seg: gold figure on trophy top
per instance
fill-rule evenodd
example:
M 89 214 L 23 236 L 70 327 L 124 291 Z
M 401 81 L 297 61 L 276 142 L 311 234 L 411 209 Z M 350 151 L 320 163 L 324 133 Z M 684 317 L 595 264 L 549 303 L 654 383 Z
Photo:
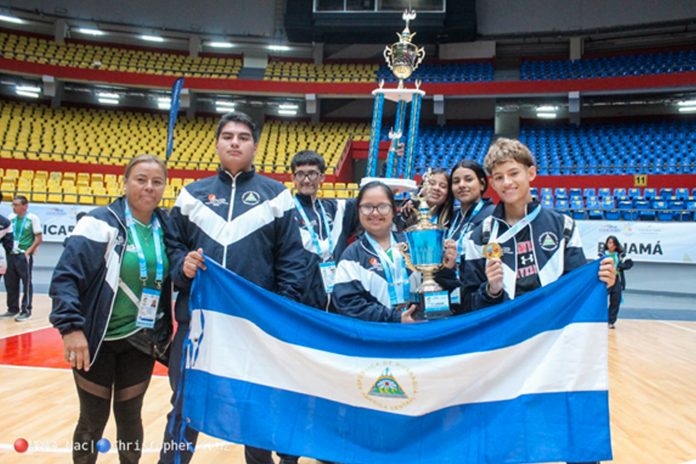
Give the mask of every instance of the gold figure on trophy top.
M 402 17 L 406 24 L 402 32 L 397 34 L 399 41 L 385 47 L 384 53 L 384 57 L 389 68 L 397 79 L 399 79 L 398 88 L 403 89 L 403 80 L 409 78 L 422 62 L 425 56 L 425 51 L 423 47 L 419 47 L 412 43 L 415 33 L 411 33 L 409 27 L 409 23 L 416 18 L 416 11 L 406 9 L 403 14 Z

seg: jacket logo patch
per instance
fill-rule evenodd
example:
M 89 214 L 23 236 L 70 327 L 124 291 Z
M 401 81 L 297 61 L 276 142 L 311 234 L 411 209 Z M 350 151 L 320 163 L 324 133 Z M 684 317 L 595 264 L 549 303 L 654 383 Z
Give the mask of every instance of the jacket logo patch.
M 208 201 L 204 202 L 205 205 L 216 207 L 223 205 L 228 205 L 228 201 L 224 198 L 218 198 L 213 194 L 209 194 L 207 198 Z
M 242 196 L 242 202 L 247 205 L 252 206 L 257 205 L 260 201 L 260 196 L 257 192 L 253 191 L 247 191 L 249 192 L 245 192 Z
M 552 251 L 558 248 L 559 244 L 558 237 L 553 233 L 547 231 L 540 235 L 539 240 L 539 244 L 542 249 L 546 251 Z

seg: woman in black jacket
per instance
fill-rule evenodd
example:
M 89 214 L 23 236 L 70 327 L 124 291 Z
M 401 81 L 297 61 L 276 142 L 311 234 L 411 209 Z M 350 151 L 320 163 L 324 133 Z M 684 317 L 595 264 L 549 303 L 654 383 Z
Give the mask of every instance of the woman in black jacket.
M 609 294 L 608 325 L 610 329 L 615 329 L 615 324 L 617 319 L 622 296 L 622 292 L 626 286 L 624 271 L 633 267 L 633 263 L 631 259 L 626 258 L 625 253 L 618 239 L 613 235 L 606 238 L 605 247 L 604 256 L 613 258 L 616 272 L 618 277 L 614 285 L 608 289 Z
M 125 196 L 104 207 L 97 208 L 79 221 L 55 269 L 49 291 L 53 304 L 50 321 L 60 331 L 64 345 L 64 357 L 73 369 L 80 405 L 80 415 L 73 437 L 73 463 L 96 463 L 98 445 L 109 416 L 112 397 L 117 431 L 117 447 L 121 463 L 137 463 L 143 447 L 142 404 L 152 373 L 155 359 L 164 355 L 171 336 L 171 288 L 164 235 L 168 227 L 166 213 L 158 208 L 166 183 L 166 168 L 161 159 L 151 155 L 140 155 L 131 160 L 125 169 L 124 182 Z

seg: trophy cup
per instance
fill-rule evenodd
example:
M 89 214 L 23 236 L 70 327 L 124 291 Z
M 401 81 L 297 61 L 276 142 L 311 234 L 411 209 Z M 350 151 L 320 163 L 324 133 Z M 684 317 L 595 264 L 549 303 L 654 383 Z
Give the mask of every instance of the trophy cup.
M 423 188 L 420 195 L 415 198 L 419 202 L 418 211 L 418 222 L 405 230 L 408 245 L 406 250 L 406 244 L 401 244 L 401 251 L 405 258 L 406 265 L 412 270 L 421 272 L 422 278 L 422 284 L 417 290 L 419 305 L 426 319 L 435 319 L 451 315 L 449 303 L 449 293 L 442 288 L 434 279 L 434 275 L 442 266 L 445 229 L 430 221 L 430 209 L 425 199 L 425 192 L 427 188 L 429 175 L 425 174 L 423 180 Z
M 379 180 L 390 186 L 396 193 L 407 190 L 416 190 L 416 183 L 412 180 L 414 165 L 413 151 L 416 144 L 422 97 L 426 94 L 420 88 L 420 81 L 416 81 L 415 88 L 406 88 L 403 81 L 410 77 L 425 57 L 425 50 L 411 42 L 415 34 L 410 31 L 409 23 L 417 17 L 414 10 L 405 10 L 402 17 L 406 24 L 402 32 L 397 34 L 399 41 L 386 46 L 383 54 L 387 65 L 398 80 L 398 88 L 385 88 L 383 80 L 372 93 L 375 98 L 372 120 L 371 135 L 366 172 L 361 184 L 362 185 L 374 180 Z M 395 160 L 397 150 L 389 149 L 387 156 L 387 170 L 383 178 L 376 178 L 384 102 L 385 98 L 397 104 L 395 125 L 390 132 L 392 147 L 400 147 L 402 137 L 406 137 L 404 155 Z M 410 115 L 407 115 L 407 108 L 410 104 Z M 408 122 L 408 130 L 405 129 Z

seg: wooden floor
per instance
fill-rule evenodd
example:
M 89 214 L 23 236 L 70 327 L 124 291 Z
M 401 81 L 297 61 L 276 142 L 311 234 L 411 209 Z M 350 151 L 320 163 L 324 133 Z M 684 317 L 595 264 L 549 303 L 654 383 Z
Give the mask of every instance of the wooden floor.
M 624 464 L 675 464 L 696 460 L 696 322 L 620 320 L 615 331 L 610 331 L 610 393 L 614 462 Z M 70 438 L 77 419 L 78 405 L 71 373 L 67 368 L 0 365 L 0 463 L 70 463 Z M 156 463 L 171 392 L 166 377 L 153 377 L 144 405 L 145 451 L 141 463 Z M 202 436 L 193 463 L 243 463 L 242 447 Z M 36 295 L 34 319 L 27 323 L 17 323 L 12 320 L 0 320 L 0 345 L 6 337 L 49 327 L 47 317 L 49 302 L 46 296 Z M 27 337 L 10 349 L 39 356 L 44 352 L 54 359 L 40 359 L 31 365 L 62 365 L 53 353 Z M 30 441 L 30 451 L 21 455 L 14 451 L 13 444 L 18 437 Z M 99 463 L 118 463 L 116 454 L 111 452 L 100 457 Z M 105 433 L 105 437 L 116 437 L 112 418 Z M 313 464 L 315 460 L 303 458 L 300 463 Z M 7 359 L 8 352 L 0 354 L 3 359 Z M 4 302 L 4 294 L 0 294 L 0 302 Z

